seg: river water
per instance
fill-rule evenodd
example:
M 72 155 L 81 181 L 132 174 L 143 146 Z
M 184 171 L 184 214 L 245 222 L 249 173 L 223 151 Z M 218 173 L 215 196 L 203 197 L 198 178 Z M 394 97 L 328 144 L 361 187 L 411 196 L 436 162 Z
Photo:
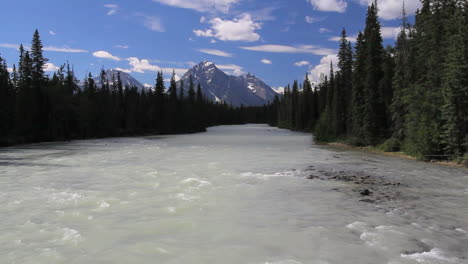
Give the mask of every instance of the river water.
M 0 149 L 0 263 L 146 263 L 247 264 L 354 263 L 363 264 L 468 263 L 468 170 L 427 163 L 349 151 L 335 150 L 314 144 L 310 135 L 259 125 L 213 127 L 201 134 L 152 137 L 120 138 L 37 144 Z M 347 181 L 307 179 L 311 173 L 330 174 L 343 172 L 364 175 L 389 183 L 389 187 L 377 191 L 388 193 L 388 199 L 367 203 L 354 189 L 361 188 Z

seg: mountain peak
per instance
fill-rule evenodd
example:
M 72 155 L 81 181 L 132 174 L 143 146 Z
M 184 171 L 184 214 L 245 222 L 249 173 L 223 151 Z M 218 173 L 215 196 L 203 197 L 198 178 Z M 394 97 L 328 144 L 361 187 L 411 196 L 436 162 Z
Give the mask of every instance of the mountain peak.
M 263 105 L 273 100 L 276 93 L 266 84 L 251 73 L 241 76 L 232 76 L 219 69 L 213 62 L 207 61 L 202 61 L 186 72 L 181 79 L 184 81 L 184 89 L 187 90 L 190 76 L 192 76 L 192 79 L 195 85 L 200 84 L 202 89 L 204 96 L 218 102 L 224 101 L 235 106 L 246 105 L 246 106 Z
M 110 85 L 112 85 L 113 81 L 117 79 L 117 74 L 120 73 L 120 77 L 124 88 L 128 87 L 133 88 L 131 87 L 135 87 L 140 91 L 148 88 L 130 75 L 130 74 L 120 70 L 116 69 L 107 69 L 105 72 L 106 78 L 109 82 Z M 98 87 L 102 86 L 101 82 L 101 78 L 99 74 L 98 76 L 94 77 L 93 79 Z

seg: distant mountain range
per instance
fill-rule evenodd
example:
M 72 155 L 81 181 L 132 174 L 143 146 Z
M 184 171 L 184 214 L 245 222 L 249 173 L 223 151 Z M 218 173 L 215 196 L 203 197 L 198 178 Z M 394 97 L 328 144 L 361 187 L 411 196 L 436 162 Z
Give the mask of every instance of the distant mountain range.
M 214 63 L 205 61 L 195 66 L 184 74 L 181 79 L 184 81 L 184 90 L 188 90 L 190 74 L 195 85 L 201 84 L 202 92 L 204 96 L 214 101 L 222 102 L 237 106 L 243 105 L 248 106 L 257 106 L 266 104 L 274 99 L 277 94 L 273 89 L 251 73 L 239 76 L 228 75 L 216 67 Z M 178 83 L 180 86 L 180 81 Z
M 109 81 L 109 84 L 112 85 L 114 79 L 117 80 L 117 76 L 119 72 L 120 73 L 120 77 L 123 85 L 124 87 L 128 86 L 129 87 L 137 87 L 138 91 L 140 91 L 148 88 L 129 74 L 125 72 L 113 69 L 109 69 L 111 70 L 106 70 L 106 77 Z M 93 78 L 94 81 L 97 86 L 100 87 L 102 86 L 101 82 L 101 78 L 102 77 L 98 76 Z M 80 82 L 80 86 L 83 86 L 84 82 Z
M 215 64 L 211 62 L 204 61 L 188 70 L 181 78 L 184 82 L 184 89 L 186 95 L 189 88 L 189 79 L 191 74 L 196 89 L 197 84 L 201 84 L 203 95 L 207 98 L 219 102 L 224 102 L 236 106 L 244 105 L 245 106 L 260 106 L 272 101 L 278 93 L 261 80 L 250 73 L 239 76 L 235 76 L 229 75 L 217 68 Z M 120 73 L 120 77 L 124 86 L 137 87 L 139 91 L 149 88 L 144 85 L 129 74 L 118 70 L 106 70 L 106 77 L 112 86 L 113 75 L 117 79 L 117 74 Z M 101 81 L 100 76 L 93 78 L 97 86 L 101 86 Z M 180 86 L 180 79 L 178 82 L 178 90 Z

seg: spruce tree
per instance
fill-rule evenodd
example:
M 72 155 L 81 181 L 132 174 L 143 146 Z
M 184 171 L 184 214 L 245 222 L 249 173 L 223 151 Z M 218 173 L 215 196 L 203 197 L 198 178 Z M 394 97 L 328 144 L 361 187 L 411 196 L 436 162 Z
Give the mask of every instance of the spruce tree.
M 34 134 L 37 139 L 41 138 L 45 132 L 47 128 L 47 121 L 48 105 L 46 101 L 47 100 L 45 92 L 46 78 L 44 74 L 44 70 L 45 64 L 48 60 L 43 56 L 43 46 L 39 34 L 38 30 L 36 30 L 33 36 L 30 55 L 31 59 L 31 75 L 32 95 L 33 99 L 31 103 L 30 108 L 33 113 L 33 118 Z
M 398 149 L 400 145 L 404 142 L 406 126 L 406 117 L 408 110 L 407 100 L 406 98 L 410 84 L 410 66 L 409 62 L 411 49 L 410 48 L 410 43 L 409 34 L 411 29 L 407 19 L 405 8 L 403 6 L 401 30 L 396 41 L 394 57 L 395 65 L 394 74 L 392 82 L 393 92 L 392 102 L 389 107 L 390 111 L 391 129 L 393 139 L 396 140 L 395 147 Z
M 358 35 L 355 48 L 355 61 L 353 77 L 352 102 L 351 100 L 352 108 L 352 127 L 351 129 L 354 140 L 354 144 L 360 145 L 365 144 L 363 139 L 364 135 L 363 127 L 364 117 L 364 104 L 365 102 L 364 89 L 365 82 L 364 77 L 366 72 L 365 65 L 365 54 L 366 44 L 363 38 L 363 34 L 360 32 Z
M 442 114 L 441 108 L 443 95 L 441 87 L 443 67 L 445 60 L 443 41 L 447 36 L 443 29 L 444 24 L 448 23 L 441 10 L 441 4 L 439 1 L 427 0 L 423 0 L 421 9 L 416 15 L 413 43 L 411 60 L 414 60 L 414 69 L 411 74 L 414 76 L 408 95 L 408 110 L 405 137 L 404 150 L 411 154 L 421 157 L 429 158 L 434 155 L 439 155 L 443 153 L 443 146 L 441 141 L 442 135 Z
M 468 80 L 467 76 L 468 68 L 468 63 L 465 52 L 467 43 L 464 40 L 466 29 L 461 12 L 459 11 L 454 16 L 452 20 L 453 25 L 456 30 L 449 40 L 450 45 L 448 50 L 447 59 L 445 66 L 443 82 L 443 98 L 442 117 L 444 122 L 443 131 L 443 141 L 446 153 L 460 157 L 467 152 L 468 134 Z
M 365 42 L 364 51 L 364 66 L 365 74 L 363 80 L 364 95 L 363 130 L 364 139 L 366 144 L 371 145 L 378 143 L 383 138 L 386 126 L 386 111 L 383 99 L 383 93 L 380 84 L 384 75 L 382 67 L 383 63 L 383 52 L 382 39 L 380 29 L 380 24 L 378 20 L 378 12 L 377 1 L 374 1 L 368 8 L 365 28 L 363 36 L 363 41 Z
M 155 117 L 156 127 L 160 133 L 163 131 L 164 127 L 164 112 L 165 104 L 164 106 L 165 89 L 163 75 L 163 73 L 158 71 L 156 80 L 155 91 L 155 108 L 156 106 Z
M 335 90 L 334 101 L 334 105 L 336 117 L 335 116 L 336 124 L 336 131 L 338 135 L 343 135 L 350 131 L 350 124 L 351 116 L 350 112 L 351 108 L 352 83 L 353 65 L 353 52 L 351 46 L 351 42 L 347 40 L 347 36 L 345 28 L 343 29 L 341 35 L 340 46 L 338 54 L 338 68 L 340 73 L 337 82 L 338 84 Z
M 174 69 L 170 80 L 169 93 L 170 100 L 173 104 L 174 103 L 177 101 L 177 91 L 176 76 L 175 71 Z
M 189 103 L 192 104 L 195 102 L 195 92 L 193 79 L 191 74 L 189 77 L 189 82 L 188 99 Z

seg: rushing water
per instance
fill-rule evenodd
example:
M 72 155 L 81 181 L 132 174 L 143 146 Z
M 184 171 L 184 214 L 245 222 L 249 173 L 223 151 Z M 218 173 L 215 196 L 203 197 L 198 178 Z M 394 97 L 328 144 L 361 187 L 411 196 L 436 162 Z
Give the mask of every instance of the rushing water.
M 310 135 L 257 125 L 213 127 L 201 134 L 155 137 L 119 138 L 27 145 L 0 150 L 0 263 L 152 263 L 241 264 L 355 263 L 359 264 L 468 263 L 468 171 L 420 162 L 347 151 L 334 150 L 314 145 Z M 373 177 L 401 183 L 398 187 L 389 186 L 389 192 L 399 194 L 390 200 L 377 203 L 362 202 L 358 194 L 351 191 L 350 183 L 331 180 L 307 179 L 309 165 L 323 172 L 343 171 L 369 174 Z

